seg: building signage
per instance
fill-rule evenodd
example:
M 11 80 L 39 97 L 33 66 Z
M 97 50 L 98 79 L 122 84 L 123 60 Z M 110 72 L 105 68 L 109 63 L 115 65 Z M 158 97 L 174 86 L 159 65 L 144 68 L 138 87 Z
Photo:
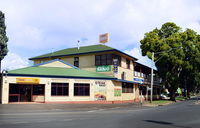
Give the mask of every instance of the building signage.
M 107 33 L 103 34 L 102 33 L 99 37 L 99 41 L 100 43 L 104 43 L 108 42 L 109 38 L 109 34 Z
M 95 88 L 94 91 L 95 89 L 94 94 L 95 101 L 96 100 L 106 100 L 106 90 L 107 92 L 106 87 L 106 82 L 104 81 L 95 81 L 95 85 L 97 85 L 93 88 Z
M 105 82 L 106 83 L 105 81 L 95 81 L 95 84 L 100 86 L 104 86 L 102 87 L 106 86 Z
M 113 59 L 113 69 L 114 73 L 118 73 L 118 59 Z
M 27 84 L 39 84 L 40 80 L 39 78 L 16 78 L 16 83 Z
M 133 78 L 133 81 L 137 83 L 142 84 L 144 83 L 144 79 L 140 78 Z
M 114 88 L 114 96 L 121 96 L 122 90 L 121 88 Z
M 96 72 L 107 72 L 111 71 L 111 65 L 104 65 L 100 66 L 96 66 Z

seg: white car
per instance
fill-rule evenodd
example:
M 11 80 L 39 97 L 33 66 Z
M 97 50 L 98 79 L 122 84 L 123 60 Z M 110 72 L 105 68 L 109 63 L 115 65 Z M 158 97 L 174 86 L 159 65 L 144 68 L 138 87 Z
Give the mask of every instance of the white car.
M 162 99 L 166 99 L 167 100 L 171 98 L 163 94 L 160 94 L 160 98 Z

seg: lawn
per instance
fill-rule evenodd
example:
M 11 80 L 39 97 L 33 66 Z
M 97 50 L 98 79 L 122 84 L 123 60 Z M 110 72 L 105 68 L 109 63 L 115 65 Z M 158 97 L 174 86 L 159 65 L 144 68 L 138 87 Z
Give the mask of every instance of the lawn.
M 185 100 L 186 98 L 187 97 L 180 96 L 175 98 L 177 99 L 175 100 Z
M 151 104 L 159 105 L 168 104 L 166 103 L 171 103 L 173 101 L 165 100 L 155 100 L 154 102 L 153 100 Z

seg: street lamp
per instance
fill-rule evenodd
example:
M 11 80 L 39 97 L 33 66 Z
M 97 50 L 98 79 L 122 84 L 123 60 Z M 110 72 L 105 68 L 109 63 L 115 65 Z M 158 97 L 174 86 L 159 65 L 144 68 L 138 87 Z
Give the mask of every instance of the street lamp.
M 6 70 L 2 70 L 2 72 L 0 72 L 1 73 L 0 76 L 0 98 L 2 101 L 2 94 L 3 82 L 3 78 L 4 74 L 5 74 L 7 78 L 7 75 L 8 71 Z M 0 102 L 1 102 L 1 101 L 0 100 Z
M 175 48 L 170 48 L 169 50 L 160 52 L 155 52 L 157 53 L 152 52 L 152 59 L 151 72 L 151 86 L 150 91 L 151 89 L 151 93 L 150 96 L 151 94 L 150 99 L 150 103 L 152 103 L 153 99 L 153 70 L 154 64 L 160 60 L 163 56 L 162 56 L 154 62 L 154 55 L 157 54 L 163 53 L 166 52 L 166 53 L 172 51 L 170 50 L 182 48 L 182 45 L 181 47 Z

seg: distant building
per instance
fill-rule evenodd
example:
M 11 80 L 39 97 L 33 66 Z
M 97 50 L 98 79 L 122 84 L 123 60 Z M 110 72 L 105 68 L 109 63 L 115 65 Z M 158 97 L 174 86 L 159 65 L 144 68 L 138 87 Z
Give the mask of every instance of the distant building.
M 84 103 L 88 102 L 95 103 L 104 103 L 133 102 L 138 101 L 142 98 L 146 100 L 149 98 L 148 88 L 146 87 L 150 86 L 150 81 L 149 76 L 150 72 L 150 68 L 146 66 L 136 62 L 137 59 L 119 50 L 109 47 L 105 45 L 93 45 L 76 48 L 70 48 L 30 58 L 34 63 L 34 65 L 30 67 L 24 68 L 8 71 L 8 73 L 4 75 L 2 84 L 3 82 L 1 93 L 1 102 L 4 104 L 12 102 L 46 102 L 44 103 L 53 102 L 67 103 L 74 102 L 80 102 Z M 155 86 L 154 91 L 154 98 L 159 98 L 160 91 L 159 80 L 154 83 Z M 139 95 L 142 94 L 142 97 Z

